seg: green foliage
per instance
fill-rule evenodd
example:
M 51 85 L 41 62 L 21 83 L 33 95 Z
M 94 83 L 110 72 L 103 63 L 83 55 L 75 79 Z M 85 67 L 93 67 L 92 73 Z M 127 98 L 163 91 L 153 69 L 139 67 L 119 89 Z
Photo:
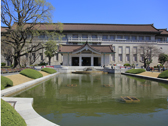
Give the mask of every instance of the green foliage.
M 127 63 L 125 64 L 123 65 L 125 66 L 132 66 L 128 63 Z
M 127 73 L 138 74 L 146 71 L 143 69 L 131 69 L 125 72 Z
M 57 45 L 55 41 L 49 40 L 51 41 L 48 41 L 45 45 L 45 51 L 46 49 L 45 54 L 49 59 L 49 66 L 50 64 L 51 57 L 53 57 L 56 53 L 57 49 Z
M 8 78 L 3 76 L 1 76 L 1 90 L 9 86 L 13 86 L 13 82 Z
M 168 55 L 167 55 L 163 53 L 162 52 L 159 56 L 158 61 L 159 59 L 159 64 L 160 62 L 163 66 L 165 62 L 168 61 Z
M 24 120 L 20 115 L 21 114 L 17 113 L 15 109 L 8 103 L 1 99 L 1 125 L 4 126 L 26 126 L 26 124 Z
M 1 63 L 1 66 L 6 66 L 6 63 Z
M 46 66 L 48 64 L 44 62 L 40 62 L 42 63 L 38 64 L 38 66 Z
M 50 74 L 56 73 L 57 71 L 51 68 L 44 68 L 40 70 Z
M 162 78 L 167 79 L 168 77 L 168 70 L 164 71 L 158 75 L 158 78 Z
M 44 76 L 39 72 L 35 70 L 31 69 L 25 69 L 23 70 L 19 73 L 30 78 L 35 79 L 42 77 Z

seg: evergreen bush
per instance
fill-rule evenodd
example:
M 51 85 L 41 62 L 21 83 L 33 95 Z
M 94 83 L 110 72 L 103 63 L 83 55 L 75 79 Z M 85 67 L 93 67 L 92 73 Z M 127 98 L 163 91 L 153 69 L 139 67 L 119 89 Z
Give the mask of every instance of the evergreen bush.
M 158 75 L 158 78 L 162 78 L 167 79 L 168 77 L 168 70 L 164 71 Z
M 44 68 L 40 70 L 50 74 L 56 73 L 57 71 L 51 68 Z
M 42 77 L 44 76 L 38 71 L 31 69 L 25 69 L 23 70 L 19 73 L 30 78 L 35 79 Z
M 2 90 L 9 86 L 13 86 L 13 82 L 8 78 L 3 76 L 1 76 L 1 90 Z
M 17 113 L 17 111 L 8 103 L 1 99 L 1 125 L 4 126 L 26 126 L 25 120 L 21 117 L 19 113 Z
M 127 73 L 138 74 L 146 71 L 143 69 L 131 69 L 125 72 Z

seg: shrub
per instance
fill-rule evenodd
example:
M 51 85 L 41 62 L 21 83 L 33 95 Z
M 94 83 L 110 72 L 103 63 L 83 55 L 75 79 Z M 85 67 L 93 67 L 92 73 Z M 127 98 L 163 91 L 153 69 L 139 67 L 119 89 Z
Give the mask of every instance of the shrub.
M 6 66 L 6 63 L 1 63 L 1 66 Z
M 131 69 L 125 72 L 127 73 L 138 74 L 146 71 L 143 69 Z
M 3 76 L 1 76 L 1 90 L 9 86 L 13 86 L 13 82 L 8 78 Z
M 23 70 L 19 73 L 30 78 L 35 79 L 42 77 L 44 76 L 39 72 L 35 70 L 31 69 L 25 69 Z
M 158 75 L 158 78 L 162 78 L 167 79 L 168 77 L 168 70 L 164 71 Z
M 37 65 L 39 66 L 45 66 L 49 63 L 41 62 L 41 63 Z
M 26 126 L 26 124 L 24 120 L 20 115 L 10 104 L 1 99 L 1 125 L 4 126 Z
M 56 73 L 57 71 L 51 68 L 44 68 L 40 70 L 50 74 Z
M 132 66 L 128 63 L 127 63 L 125 64 L 123 65 L 125 66 Z

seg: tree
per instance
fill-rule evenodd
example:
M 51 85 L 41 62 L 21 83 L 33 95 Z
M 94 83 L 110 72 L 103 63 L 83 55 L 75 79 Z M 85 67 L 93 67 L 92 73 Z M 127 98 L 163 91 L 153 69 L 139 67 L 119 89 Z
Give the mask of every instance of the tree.
M 1 53 L 2 55 L 5 59 L 6 60 L 9 62 L 8 66 L 9 64 L 12 65 L 13 59 L 13 51 L 10 45 L 4 44 L 6 43 L 1 43 Z
M 51 41 L 48 41 L 45 45 L 45 50 L 47 51 L 44 52 L 47 57 L 48 57 L 49 61 L 49 66 L 51 63 L 51 58 L 58 52 L 56 52 L 58 48 L 57 49 L 57 45 L 55 41 L 49 40 Z
M 51 22 L 51 14 L 50 12 L 54 9 L 52 5 L 44 0 L 1 0 L 1 23 L 5 24 L 8 27 L 7 34 L 4 34 L 4 38 L 7 38 L 2 40 L 2 43 L 5 43 L 11 46 L 13 50 L 14 68 L 18 66 L 20 66 L 20 57 L 21 57 L 30 53 L 36 52 L 41 49 L 44 48 L 43 44 L 40 42 L 33 42 L 33 38 L 41 34 L 49 35 L 54 36 L 54 35 L 58 35 L 56 31 L 59 26 L 54 26 L 58 24 L 51 24 L 53 25 L 54 29 L 52 32 L 48 32 L 46 29 Z M 47 23 L 49 24 L 45 25 L 45 30 L 41 30 L 40 27 L 41 27 L 41 23 Z M 26 46 L 29 45 L 28 47 Z
M 160 50 L 155 46 L 150 43 L 149 45 L 149 43 L 145 43 L 145 44 L 140 45 L 138 51 L 138 52 L 142 58 L 142 59 L 139 61 L 143 63 L 145 68 L 149 66 L 150 63 L 152 63 L 152 58 L 158 56 L 160 54 Z
M 161 63 L 163 66 L 165 62 L 168 61 L 168 55 L 167 55 L 163 53 L 162 52 L 159 56 L 159 60 L 158 58 L 160 64 Z

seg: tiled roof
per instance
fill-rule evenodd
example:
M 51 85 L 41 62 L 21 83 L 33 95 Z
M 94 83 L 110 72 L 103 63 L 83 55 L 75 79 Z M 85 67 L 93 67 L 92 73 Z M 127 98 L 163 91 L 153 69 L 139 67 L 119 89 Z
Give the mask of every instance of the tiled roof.
M 67 24 L 69 23 L 63 25 L 63 30 L 66 31 L 100 31 L 104 32 L 102 31 L 107 32 L 158 32 L 158 31 L 152 24 L 146 25 L 135 25 L 129 24 L 131 25 L 127 24 L 74 24 L 76 23 L 72 24 Z
M 81 31 L 86 32 L 90 31 L 101 32 L 155 32 L 159 33 L 159 30 L 154 27 L 153 24 L 97 24 L 81 23 L 63 23 L 63 31 L 72 31 L 70 32 L 77 31 Z M 57 23 L 50 24 L 44 23 L 40 23 L 42 24 L 36 24 L 35 27 L 36 28 L 40 30 L 55 30 L 57 29 L 58 31 L 58 25 L 56 25 Z M 14 25 L 11 27 L 15 28 L 17 24 L 15 22 Z M 31 25 L 31 23 L 27 23 L 25 26 L 25 27 L 29 25 Z
M 167 29 L 157 29 L 162 32 L 159 34 L 164 35 L 168 35 L 168 33 Z
M 87 45 L 85 44 L 83 45 L 61 45 L 59 48 L 59 52 L 62 53 L 66 53 L 64 52 L 69 53 L 75 52 L 85 47 Z M 110 53 L 114 52 L 112 48 L 112 45 L 89 45 L 89 47 L 90 47 L 94 50 L 101 53 Z

